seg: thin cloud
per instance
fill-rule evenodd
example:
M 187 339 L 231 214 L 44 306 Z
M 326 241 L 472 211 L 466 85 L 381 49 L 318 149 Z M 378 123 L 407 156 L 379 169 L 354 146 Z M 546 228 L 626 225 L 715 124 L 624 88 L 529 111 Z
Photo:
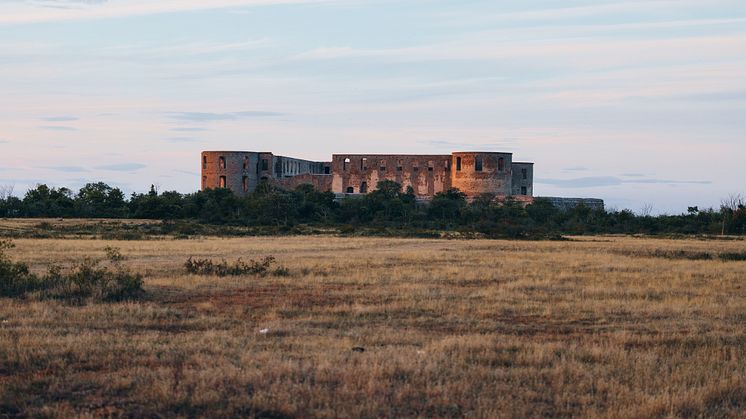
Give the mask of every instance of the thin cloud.
M 194 176 L 198 176 L 199 174 L 199 173 L 191 171 L 181 170 L 175 169 L 177 170 L 173 170 L 173 172 L 187 175 Z
M 41 120 L 49 122 L 62 122 L 75 121 L 79 120 L 79 118 L 74 116 L 47 116 L 49 117 L 44 117 L 40 118 Z
M 419 141 L 418 143 L 429 146 L 439 148 L 446 148 L 451 151 L 473 150 L 486 151 L 494 151 L 498 152 L 510 150 L 513 150 L 514 148 L 509 141 L 497 143 L 475 143 L 459 142 L 443 140 L 427 140 L 425 141 Z
M 704 185 L 713 183 L 710 181 L 686 181 L 646 178 L 630 179 L 623 179 L 618 177 L 608 176 L 603 176 L 599 177 L 586 177 L 570 179 L 539 178 L 535 180 L 536 183 L 556 186 L 562 188 L 586 188 L 605 187 L 618 186 L 626 184 L 659 184 L 670 185 L 693 184 Z
M 192 122 L 206 122 L 231 121 L 243 119 L 272 117 L 283 116 L 283 114 L 281 113 L 265 111 L 241 111 L 243 112 L 223 113 L 193 112 L 170 112 L 167 114 L 170 118 L 181 121 Z
M 126 172 L 135 171 L 143 169 L 147 167 L 146 165 L 138 163 L 122 163 L 120 164 L 115 164 L 99 166 L 96 167 L 97 170 L 115 171 L 119 171 Z
M 208 129 L 207 128 L 193 127 L 183 127 L 181 128 L 172 128 L 171 131 L 182 132 L 201 132 L 208 131 Z
M 353 0 L 239 0 L 158 0 L 98 1 L 76 1 L 72 2 L 61 0 L 28 3 L 30 2 L 14 2 L 0 6 L 0 24 L 20 24 L 68 20 L 84 20 L 114 18 L 143 15 L 240 7 L 282 5 L 293 4 L 353 3 Z
M 46 125 L 48 126 L 40 126 L 41 129 L 53 131 L 66 131 L 64 132 L 78 131 L 78 129 L 73 127 L 65 126 L 52 126 Z
M 172 138 L 168 138 L 165 140 L 169 142 L 180 143 L 192 143 L 202 141 L 198 139 L 191 137 L 170 137 Z
M 50 167 L 45 167 L 46 169 L 67 173 L 77 173 L 88 172 L 88 170 L 82 167 L 76 166 L 52 166 Z

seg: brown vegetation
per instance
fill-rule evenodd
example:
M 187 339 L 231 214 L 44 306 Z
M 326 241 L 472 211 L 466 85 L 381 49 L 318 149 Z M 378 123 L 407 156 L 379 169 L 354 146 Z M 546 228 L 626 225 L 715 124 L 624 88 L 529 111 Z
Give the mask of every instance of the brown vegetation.
M 487 417 L 739 417 L 746 407 L 746 261 L 722 261 L 716 255 L 745 253 L 744 241 L 708 241 L 602 237 L 560 242 L 530 242 L 345 238 L 307 237 L 134 241 L 19 239 L 7 253 L 15 260 L 27 261 L 32 272 L 43 273 L 49 264 L 69 264 L 87 257 L 105 257 L 105 246 L 118 247 L 127 258 L 119 263 L 132 271 L 145 274 L 145 297 L 137 301 L 71 305 L 63 301 L 0 299 L 0 415 L 63 416 L 96 415 L 165 416 L 362 417 L 460 416 Z M 272 254 L 288 271 L 289 276 L 205 276 L 184 274 L 184 260 L 188 257 L 258 260 Z M 686 257 L 708 253 L 713 258 Z

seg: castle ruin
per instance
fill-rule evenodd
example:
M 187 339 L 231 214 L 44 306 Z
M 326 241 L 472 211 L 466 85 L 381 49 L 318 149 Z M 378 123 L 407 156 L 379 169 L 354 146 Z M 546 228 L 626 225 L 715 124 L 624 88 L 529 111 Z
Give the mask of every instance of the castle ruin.
M 268 182 L 273 185 L 287 189 L 292 189 L 303 184 L 309 184 L 319 191 L 330 191 L 342 196 L 346 195 L 365 194 L 374 190 L 379 181 L 390 180 L 401 184 L 405 191 L 410 186 L 419 199 L 428 199 L 439 193 L 456 187 L 471 199 L 487 193 L 499 198 L 512 197 L 518 200 L 530 202 L 533 196 L 533 163 L 513 162 L 512 153 L 492 152 L 455 152 L 448 155 L 334 154 L 330 162 L 317 162 L 276 155 L 269 152 L 234 151 L 206 151 L 201 154 L 201 189 L 228 188 L 238 195 L 244 196 L 254 191 L 260 182 Z

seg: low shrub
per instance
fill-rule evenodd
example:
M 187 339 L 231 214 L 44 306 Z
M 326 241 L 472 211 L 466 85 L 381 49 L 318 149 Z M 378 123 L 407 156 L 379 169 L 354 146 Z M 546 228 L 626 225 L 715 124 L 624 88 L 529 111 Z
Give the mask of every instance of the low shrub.
M 0 297 L 19 297 L 39 287 L 39 279 L 34 275 L 29 272 L 28 264 L 13 262 L 4 252 L 16 246 L 10 240 L 0 240 Z
M 224 259 L 217 261 L 210 259 L 196 259 L 189 257 L 184 265 L 187 272 L 191 274 L 200 275 L 212 275 L 221 277 L 246 275 L 265 276 L 269 275 L 278 276 L 289 276 L 290 272 L 287 268 L 281 266 L 274 268 L 273 267 L 277 260 L 272 256 L 268 256 L 258 261 L 252 260 L 245 262 L 240 258 L 231 264 Z
M 739 253 L 735 252 L 731 252 L 729 253 L 720 253 L 719 258 L 723 261 L 746 261 L 746 252 L 741 252 Z
M 120 264 L 125 259 L 118 249 L 110 247 L 105 248 L 109 266 L 102 266 L 102 260 L 87 258 L 67 269 L 59 265 L 50 266 L 46 275 L 38 276 L 30 273 L 27 264 L 12 262 L 3 251 L 13 247 L 12 243 L 3 240 L 0 244 L 0 297 L 22 298 L 31 297 L 41 299 L 58 299 L 81 304 L 90 301 L 118 301 L 136 298 L 144 292 L 142 288 L 143 282 L 142 275 L 131 272 Z

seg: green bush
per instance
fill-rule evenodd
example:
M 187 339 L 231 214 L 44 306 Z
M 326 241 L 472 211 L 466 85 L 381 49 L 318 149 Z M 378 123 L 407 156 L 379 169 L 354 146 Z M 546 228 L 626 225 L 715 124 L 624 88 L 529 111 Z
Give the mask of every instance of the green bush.
M 11 241 L 5 240 L 0 240 L 0 297 L 18 297 L 36 289 L 39 287 L 39 279 L 34 275 L 29 272 L 28 264 L 14 262 L 5 254 L 5 250 L 15 247 Z
M 58 299 L 78 303 L 93 301 L 117 301 L 136 298 L 143 293 L 143 280 L 141 275 L 130 271 L 121 265 L 124 258 L 118 249 L 109 247 L 105 249 L 110 266 L 102 266 L 102 260 L 87 258 L 67 269 L 57 265 L 50 266 L 46 275 L 40 277 L 30 273 L 27 264 L 13 262 L 5 255 L 4 250 L 12 248 L 13 244 L 7 241 L 0 241 L 0 297 L 22 298 L 31 297 L 42 299 Z
M 224 259 L 216 262 L 211 259 L 195 259 L 190 256 L 184 265 L 187 272 L 191 274 L 200 275 L 211 275 L 223 277 L 228 276 L 254 275 L 259 276 L 265 276 L 269 275 L 280 276 L 288 276 L 290 271 L 286 268 L 281 266 L 273 269 L 272 266 L 276 263 L 276 259 L 272 256 L 268 256 L 259 261 L 252 260 L 245 262 L 240 258 L 236 261 L 230 264 Z

